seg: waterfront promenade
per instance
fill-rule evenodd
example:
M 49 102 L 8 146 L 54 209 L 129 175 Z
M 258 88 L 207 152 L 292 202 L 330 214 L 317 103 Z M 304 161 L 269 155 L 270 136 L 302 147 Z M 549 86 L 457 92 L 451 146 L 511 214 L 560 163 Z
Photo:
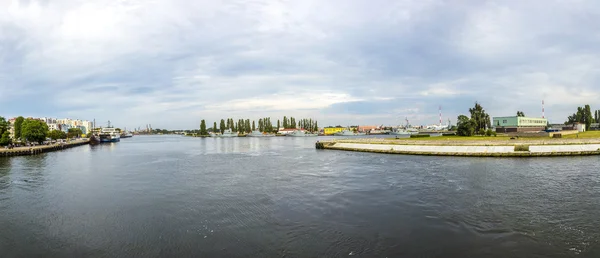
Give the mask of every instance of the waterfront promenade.
M 28 146 L 22 147 L 17 147 L 9 149 L 4 148 L 0 149 L 0 157 L 20 156 L 31 155 L 35 155 L 48 152 L 61 150 L 78 146 L 89 144 L 89 139 L 77 139 L 79 140 L 74 140 L 67 143 L 58 143 L 47 145 Z
M 324 149 L 381 153 L 419 155 L 460 156 L 471 156 L 514 157 L 559 156 L 600 155 L 600 139 L 552 139 L 548 138 L 538 139 L 506 140 L 442 140 L 422 140 L 368 139 L 345 139 L 317 142 L 316 149 Z

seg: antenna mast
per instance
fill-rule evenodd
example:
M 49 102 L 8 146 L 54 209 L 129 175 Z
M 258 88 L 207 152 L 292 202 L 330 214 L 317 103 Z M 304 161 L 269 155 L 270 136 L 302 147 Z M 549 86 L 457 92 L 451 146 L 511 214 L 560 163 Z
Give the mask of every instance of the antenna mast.
M 542 100 L 542 118 L 545 118 L 545 113 L 544 104 L 544 100 Z
M 439 106 L 439 125 L 442 126 L 442 115 L 441 106 Z

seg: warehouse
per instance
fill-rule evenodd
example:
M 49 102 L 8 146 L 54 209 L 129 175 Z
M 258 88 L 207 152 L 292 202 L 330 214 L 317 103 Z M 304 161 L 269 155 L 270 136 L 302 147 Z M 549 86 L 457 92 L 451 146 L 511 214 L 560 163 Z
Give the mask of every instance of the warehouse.
M 508 117 L 493 117 L 493 125 L 496 129 L 497 133 L 525 132 L 537 132 L 545 130 L 545 129 L 548 124 L 548 120 L 544 118 L 523 117 L 515 116 Z

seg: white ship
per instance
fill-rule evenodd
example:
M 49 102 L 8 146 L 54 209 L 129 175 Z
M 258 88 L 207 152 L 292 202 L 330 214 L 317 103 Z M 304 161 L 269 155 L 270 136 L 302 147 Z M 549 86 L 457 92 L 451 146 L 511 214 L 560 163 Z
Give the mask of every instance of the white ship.
M 232 132 L 232 130 L 231 129 L 227 129 L 225 130 L 224 130 L 223 134 L 220 135 L 220 137 L 238 137 L 238 133 L 236 132 Z
M 106 127 L 108 128 L 102 128 L 102 129 L 99 135 L 100 141 L 101 142 L 119 142 L 120 140 L 120 134 L 116 129 L 111 127 Z

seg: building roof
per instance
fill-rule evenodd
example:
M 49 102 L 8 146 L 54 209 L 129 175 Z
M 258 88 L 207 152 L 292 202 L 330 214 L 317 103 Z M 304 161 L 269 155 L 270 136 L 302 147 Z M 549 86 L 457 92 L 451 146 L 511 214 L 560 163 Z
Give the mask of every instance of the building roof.
M 511 116 L 505 116 L 501 117 L 492 117 L 495 119 L 510 118 L 517 118 L 532 119 L 543 119 L 547 120 L 546 118 L 532 117 L 527 117 Z

